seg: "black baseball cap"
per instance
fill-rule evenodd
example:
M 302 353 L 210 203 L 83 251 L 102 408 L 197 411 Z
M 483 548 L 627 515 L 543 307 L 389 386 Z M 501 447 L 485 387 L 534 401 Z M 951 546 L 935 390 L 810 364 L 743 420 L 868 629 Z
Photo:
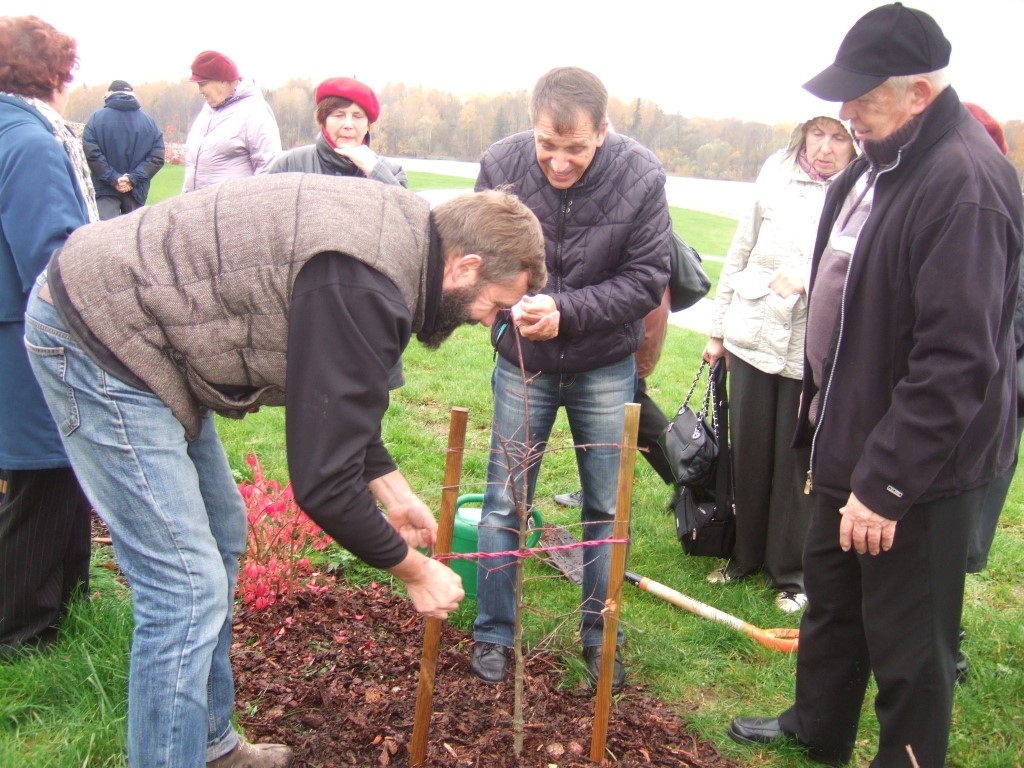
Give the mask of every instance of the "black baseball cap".
M 126 80 L 115 80 L 111 82 L 107 92 L 132 92 L 133 90 L 131 85 Z
M 934 19 L 926 13 L 896 3 L 875 8 L 858 20 L 847 34 L 840 46 L 834 63 L 802 86 L 818 98 L 832 102 L 850 101 L 864 95 L 894 76 L 922 74 L 942 69 L 949 64 L 951 45 Z

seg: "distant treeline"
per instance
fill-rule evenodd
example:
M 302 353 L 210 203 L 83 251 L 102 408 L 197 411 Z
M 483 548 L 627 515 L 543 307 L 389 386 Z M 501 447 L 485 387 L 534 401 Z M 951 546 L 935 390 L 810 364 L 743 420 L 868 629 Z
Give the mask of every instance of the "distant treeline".
M 389 83 L 376 91 L 382 106 L 381 117 L 371 130 L 372 145 L 379 154 L 476 162 L 491 143 L 509 134 L 529 128 L 528 91 L 474 96 L 466 100 L 444 91 Z M 772 125 L 735 119 L 694 118 L 665 113 L 654 102 L 638 100 L 630 103 L 611 98 L 608 115 L 615 130 L 635 138 L 657 154 L 669 174 L 699 178 L 752 181 L 768 155 L 787 144 L 793 126 L 812 115 L 794 115 L 792 123 Z M 191 122 L 203 104 L 194 83 L 184 81 L 135 84 L 135 92 L 145 110 L 163 127 L 167 143 L 183 142 Z M 263 91 L 277 118 L 285 148 L 311 143 L 315 136 L 313 91 L 315 84 L 307 80 L 291 80 L 280 88 Z M 83 122 L 103 104 L 104 86 L 74 88 L 66 115 L 69 120 Z M 1004 125 L 1011 158 L 1024 180 L 1024 121 L 1014 120 Z

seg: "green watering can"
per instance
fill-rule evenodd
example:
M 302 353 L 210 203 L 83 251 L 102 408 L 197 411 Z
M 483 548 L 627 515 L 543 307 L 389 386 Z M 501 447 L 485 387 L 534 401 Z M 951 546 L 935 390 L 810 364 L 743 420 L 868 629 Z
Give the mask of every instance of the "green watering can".
M 480 522 L 483 494 L 464 494 L 457 498 L 452 547 L 452 553 L 473 553 L 478 551 L 478 527 Z M 452 559 L 447 562 L 455 572 L 460 575 L 466 596 L 476 598 L 477 566 L 477 559 Z M 528 521 L 529 534 L 525 545 L 530 548 L 535 547 L 539 541 L 543 522 L 540 513 L 535 508 Z

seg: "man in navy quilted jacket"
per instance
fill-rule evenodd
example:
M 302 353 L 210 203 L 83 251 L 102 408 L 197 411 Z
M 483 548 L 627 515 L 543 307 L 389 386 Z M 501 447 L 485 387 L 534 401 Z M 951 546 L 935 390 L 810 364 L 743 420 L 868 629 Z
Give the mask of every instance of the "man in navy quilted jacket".
M 671 225 L 664 187 L 666 174 L 656 156 L 637 142 L 608 130 L 606 88 L 594 74 L 574 67 L 553 68 L 538 80 L 530 101 L 533 129 L 501 139 L 483 155 L 476 190 L 508 186 L 539 217 L 545 237 L 548 282 L 540 294 L 528 295 L 497 320 L 491 331 L 497 361 L 492 381 L 495 403 L 490 456 L 478 538 L 483 553 L 507 552 L 518 548 L 519 510 L 530 507 L 545 445 L 559 408 L 564 407 L 573 436 L 582 488 L 582 541 L 609 539 L 615 512 L 618 466 L 625 404 L 633 401 L 637 386 L 636 351 L 644 335 L 643 317 L 660 303 L 668 280 Z M 508 557 L 481 558 L 478 567 L 478 613 L 474 628 L 473 672 L 487 684 L 505 680 L 515 621 L 515 570 Z M 584 548 L 580 634 L 591 681 L 599 670 L 611 545 L 606 544 Z M 625 673 L 617 651 L 613 689 L 621 689 Z

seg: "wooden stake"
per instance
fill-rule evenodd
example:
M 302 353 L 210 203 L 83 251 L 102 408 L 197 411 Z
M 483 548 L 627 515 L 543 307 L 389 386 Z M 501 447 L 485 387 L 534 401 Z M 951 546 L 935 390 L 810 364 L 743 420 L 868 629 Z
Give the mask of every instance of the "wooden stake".
M 464 450 L 468 409 L 461 407 L 455 407 L 451 409 L 449 434 L 437 537 L 433 552 L 439 556 L 451 553 L 455 517 Z M 419 675 L 413 735 L 410 747 L 410 766 L 421 766 L 425 761 L 432 709 L 433 690 L 440 636 L 443 624 L 440 619 L 427 618 L 425 623 L 424 638 Z
M 628 543 L 632 487 L 636 453 L 640 406 L 635 403 L 627 403 L 625 407 L 625 418 L 622 433 L 615 520 L 613 526 L 613 538 L 624 542 L 612 544 L 612 555 L 605 603 L 601 665 L 597 682 L 593 735 L 590 758 L 594 762 L 603 763 L 607 737 L 607 731 L 610 708 L 622 589 Z

